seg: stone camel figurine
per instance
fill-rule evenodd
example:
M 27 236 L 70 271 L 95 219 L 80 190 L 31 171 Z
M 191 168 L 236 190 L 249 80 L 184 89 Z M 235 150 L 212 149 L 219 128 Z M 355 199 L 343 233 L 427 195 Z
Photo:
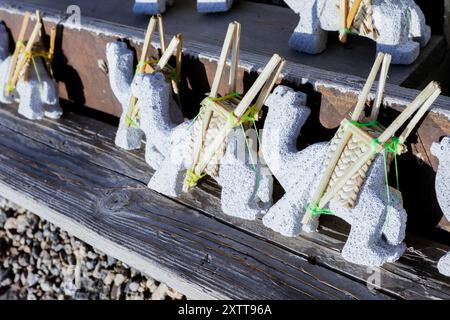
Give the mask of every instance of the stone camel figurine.
M 412 0 L 366 0 L 371 1 L 372 21 L 376 36 L 371 33 L 364 35 L 375 40 L 377 44 L 377 51 L 392 54 L 392 64 L 411 64 L 419 56 L 420 48 L 426 46 L 431 36 L 431 28 L 426 24 L 424 14 L 416 3 Z M 311 54 L 317 54 L 325 50 L 327 43 L 328 31 L 337 31 L 342 29 L 340 20 L 339 0 L 285 0 L 286 4 L 296 13 L 300 15 L 300 21 L 289 41 L 289 46 L 295 50 Z
M 439 160 L 439 167 L 437 171 L 436 178 L 436 193 L 439 204 L 446 218 L 450 220 L 450 136 L 448 137 L 444 137 L 440 143 L 432 143 L 431 150 L 432 154 L 436 156 Z M 450 252 L 441 258 L 438 264 L 438 268 L 440 272 L 445 275 L 450 277 Z
M 138 98 L 138 107 L 141 120 L 141 128 L 125 127 L 123 115 L 121 119 L 122 131 L 120 125 L 116 139 L 116 143 L 122 141 L 129 147 L 136 147 L 142 136 L 146 135 L 146 160 L 156 171 L 148 184 L 149 188 L 166 195 L 176 197 L 181 195 L 184 177 L 192 156 L 189 152 L 190 148 L 189 138 L 195 126 L 193 120 L 181 122 L 173 120 L 172 111 L 176 110 L 172 95 L 171 84 L 166 81 L 161 73 L 149 74 L 138 74 L 132 80 L 132 52 L 122 42 L 114 42 L 107 45 L 107 52 L 111 86 L 124 107 L 124 116 L 131 94 Z M 229 215 L 247 219 L 253 219 L 271 204 L 272 194 L 272 178 L 261 174 L 259 166 L 254 167 L 246 162 L 244 158 L 237 155 L 238 139 L 242 137 L 242 133 L 237 128 L 230 138 L 228 146 L 216 180 L 222 187 L 221 201 L 224 213 Z
M 167 7 L 168 6 L 173 5 L 175 0 L 136 0 L 133 9 L 134 13 L 140 13 L 152 15 L 165 12 Z M 197 0 L 197 11 L 203 13 L 221 12 L 228 11 L 231 7 L 233 3 L 233 0 Z
M 266 105 L 269 109 L 264 128 L 262 140 L 262 152 L 267 165 L 286 192 L 282 198 L 272 206 L 263 218 L 264 225 L 286 236 L 293 237 L 298 236 L 302 229 L 302 218 L 320 181 L 321 175 L 325 168 L 325 161 L 329 145 L 325 143 L 319 143 L 312 145 L 301 151 L 297 150 L 296 143 L 300 131 L 310 114 L 310 109 L 305 105 L 306 99 L 305 95 L 283 86 L 278 86 L 266 101 Z M 357 264 L 371 266 L 380 266 L 387 262 L 394 262 L 402 255 L 406 247 L 403 243 L 407 216 L 399 201 L 392 195 L 393 202 L 387 215 L 386 208 L 387 199 L 383 156 L 378 156 L 370 168 L 366 179 L 361 189 L 356 205 L 353 209 L 348 209 L 332 202 L 329 207 L 333 214 L 341 218 L 351 225 L 351 230 L 347 241 L 342 251 L 342 255 L 346 260 Z M 316 231 L 314 227 L 305 231 L 309 232 Z
M 165 81 L 164 76 L 160 73 L 147 79 L 152 82 L 147 88 L 142 88 L 142 76 L 138 75 L 134 76 L 133 57 L 133 53 L 124 42 L 117 41 L 107 44 L 106 51 L 109 73 L 109 78 L 111 87 L 116 97 L 122 105 L 122 112 L 117 133 L 115 139 L 115 144 L 120 147 L 126 150 L 132 150 L 141 148 L 143 136 L 146 136 L 145 155 L 145 161 L 155 170 L 159 167 L 167 153 L 164 147 L 169 145 L 169 137 L 166 131 L 161 135 L 156 135 L 152 130 L 153 122 L 158 121 L 164 121 L 166 123 L 180 124 L 184 119 L 181 110 L 172 97 L 172 91 L 164 91 L 157 86 Z M 154 119 L 150 120 L 145 117 L 151 116 L 161 116 L 163 115 L 154 113 L 149 114 L 144 112 L 145 108 L 141 108 L 141 101 L 138 101 L 138 108 L 141 116 L 140 127 L 130 126 L 126 126 L 126 118 L 130 105 L 130 101 L 133 91 L 136 91 L 138 87 L 148 91 L 149 100 L 144 103 L 146 107 L 150 104 L 159 102 L 160 95 L 168 95 L 163 98 L 168 100 L 169 105 L 165 105 L 171 113 L 165 115 L 171 119 Z M 161 87 L 166 89 L 165 85 Z
M 23 75 L 21 75 L 13 91 L 9 96 L 5 95 L 5 91 L 11 66 L 12 57 L 9 53 L 9 39 L 4 25 L 0 23 L 0 102 L 6 104 L 19 103 L 18 112 L 23 116 L 32 120 L 39 120 L 45 117 L 56 119 L 60 118 L 63 112 L 59 104 L 59 100 L 56 82 L 49 76 L 45 65 L 41 58 L 35 58 L 36 68 L 30 63 Z

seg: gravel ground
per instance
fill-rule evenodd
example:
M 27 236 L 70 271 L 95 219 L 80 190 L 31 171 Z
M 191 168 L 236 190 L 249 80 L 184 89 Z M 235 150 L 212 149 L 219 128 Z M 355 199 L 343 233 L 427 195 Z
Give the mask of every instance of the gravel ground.
M 0 300 L 34 299 L 127 299 L 142 300 L 185 299 L 182 295 L 151 278 L 145 276 L 121 262 L 108 256 L 65 232 L 50 223 L 0 197 Z

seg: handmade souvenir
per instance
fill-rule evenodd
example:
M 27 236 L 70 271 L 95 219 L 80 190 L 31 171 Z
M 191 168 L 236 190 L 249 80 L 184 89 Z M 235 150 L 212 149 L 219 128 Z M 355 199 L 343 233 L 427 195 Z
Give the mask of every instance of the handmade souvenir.
M 180 108 L 174 100 L 173 95 L 178 95 L 178 85 L 181 68 L 182 48 L 182 36 L 178 35 L 174 37 L 167 48 L 166 47 L 161 16 L 151 18 L 145 38 L 140 60 L 135 73 L 133 66 L 133 53 L 124 42 L 118 42 L 109 43 L 106 48 L 109 71 L 109 76 L 111 87 L 116 97 L 120 102 L 123 109 L 115 141 L 116 145 L 127 150 L 140 149 L 143 137 L 145 136 L 145 160 L 152 168 L 157 169 L 166 155 L 166 148 L 169 144 L 169 134 L 158 135 L 155 131 L 153 122 L 180 124 L 184 120 Z M 162 54 L 160 59 L 149 58 L 149 52 L 152 36 L 157 27 L 159 28 L 161 50 Z M 176 67 L 172 68 L 168 63 L 170 58 L 176 53 Z M 165 110 L 161 114 L 153 110 Z
M 420 47 L 424 47 L 429 41 L 431 36 L 431 28 L 426 25 L 425 18 L 421 10 L 413 0 L 285 0 L 289 7 L 300 16 L 300 21 L 289 41 L 289 46 L 293 49 L 312 54 L 316 54 L 326 50 L 328 31 L 339 31 L 339 39 L 345 43 L 348 34 L 355 34 L 373 39 L 377 44 L 377 51 L 392 54 L 392 64 L 412 64 L 420 54 Z
M 151 15 L 165 12 L 167 6 L 172 5 L 175 0 L 135 0 L 133 11 L 136 13 L 142 13 Z M 202 13 L 215 12 L 219 12 L 228 11 L 231 7 L 233 3 L 233 0 L 197 0 L 197 11 Z
M 397 260 L 405 250 L 405 246 L 402 242 L 405 235 L 406 213 L 396 192 L 392 192 L 387 184 L 388 171 L 391 161 L 395 161 L 396 171 L 396 156 L 406 152 L 405 140 L 441 92 L 437 84 L 431 83 L 385 130 L 377 121 L 390 61 L 390 55 L 379 54 L 350 120 L 345 119 L 329 144 L 316 144 L 296 153 L 294 147 L 301 124 L 291 124 L 294 119 L 303 124 L 309 112 L 303 105 L 305 101 L 286 89 L 279 89 L 267 101 L 269 111 L 263 133 L 263 155 L 269 167 L 285 189 L 286 193 L 268 212 L 262 220 L 265 225 L 287 236 L 298 236 L 302 229 L 307 232 L 316 231 L 318 224 L 318 217 L 323 214 L 330 214 L 340 217 L 351 225 L 350 234 L 342 252 L 343 257 L 350 262 L 364 265 L 377 266 Z M 371 88 L 381 66 L 381 73 L 378 90 L 370 116 L 366 118 L 363 113 Z M 394 135 L 410 117 L 413 117 L 398 139 Z
M 246 219 L 253 219 L 271 204 L 272 188 L 272 178 L 263 174 L 261 168 L 256 159 L 251 159 L 250 152 L 246 147 L 243 152 L 238 152 L 239 141 L 245 141 L 245 145 L 249 145 L 245 132 L 259 116 L 263 104 L 275 83 L 284 64 L 284 60 L 277 55 L 274 55 L 253 85 L 243 97 L 236 93 L 240 35 L 240 24 L 236 22 L 230 24 L 209 96 L 203 100 L 199 114 L 194 120 L 186 122 L 172 131 L 171 154 L 150 180 L 149 187 L 161 193 L 171 196 L 178 196 L 182 191 L 186 192 L 195 187 L 200 179 L 207 175 L 213 176 L 222 187 L 221 201 L 223 210 L 226 214 Z M 232 54 L 228 94 L 219 97 L 218 92 L 229 53 L 232 48 Z M 251 105 L 256 97 L 256 103 Z
M 14 52 L 12 56 L 8 56 L 9 51 L 8 46 L 9 39 L 4 26 L 0 25 L 0 44 L 1 48 L 0 65 L 0 102 L 7 104 L 18 102 L 19 104 L 18 112 L 25 117 L 29 119 L 41 119 L 45 116 L 51 118 L 59 118 L 62 114 L 62 110 L 59 105 L 59 101 L 57 87 L 56 83 L 53 79 L 52 66 L 56 33 L 56 28 L 51 29 L 49 50 L 46 48 L 41 38 L 41 34 L 43 29 L 43 24 L 39 12 L 36 12 L 36 23 L 30 36 L 27 42 L 25 42 L 26 31 L 30 20 L 31 14 L 27 12 L 24 17 Z
M 431 150 L 432 154 L 436 156 L 439 160 L 439 165 L 436 176 L 436 193 L 439 204 L 446 218 L 450 220 L 450 136 L 448 137 L 444 137 L 440 143 L 433 143 Z M 450 252 L 441 258 L 438 264 L 438 268 L 440 272 L 445 275 L 450 277 Z

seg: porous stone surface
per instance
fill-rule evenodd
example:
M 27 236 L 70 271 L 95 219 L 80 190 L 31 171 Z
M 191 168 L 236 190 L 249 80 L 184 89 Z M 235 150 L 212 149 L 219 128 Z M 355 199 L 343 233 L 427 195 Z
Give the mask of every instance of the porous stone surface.
M 217 12 L 221 12 L 228 11 L 231 7 L 233 3 L 233 0 L 197 0 L 197 11 L 202 13 Z
M 152 74 L 136 75 L 132 81 L 132 53 L 123 42 L 115 42 L 107 45 L 107 54 L 111 86 L 118 99 L 124 108 L 116 138 L 116 145 L 126 149 L 134 149 L 140 147 L 142 135 L 146 136 L 146 147 L 145 154 L 146 162 L 156 171 L 149 184 L 149 188 L 166 195 L 176 197 L 181 194 L 184 177 L 193 159 L 186 156 L 193 127 L 190 121 L 182 122 L 182 116 L 172 96 L 171 86 L 160 73 Z M 236 154 L 234 141 L 243 135 L 238 129 L 231 135 L 229 147 L 225 156 L 227 162 L 221 167 L 217 181 L 222 187 L 222 208 L 224 213 L 246 219 L 255 219 L 257 214 L 262 213 L 271 204 L 272 194 L 272 177 L 261 174 L 259 165 L 255 168 L 246 162 L 248 156 L 243 159 Z M 125 119 L 129 104 L 131 93 L 138 98 L 138 107 L 141 125 L 139 130 L 133 127 L 126 128 Z
M 133 11 L 134 13 L 143 14 L 154 15 L 160 13 L 164 13 L 166 10 L 167 6 L 174 4 L 174 0 L 135 0 L 135 5 L 134 3 Z
M 26 210 L 0 197 L 0 300 L 6 299 L 10 300 L 23 299 L 35 300 L 46 299 L 121 299 L 139 300 L 148 299 L 185 299 L 181 294 L 154 279 L 144 275 L 134 269 L 75 238 L 69 234 Z
M 167 154 L 167 146 L 169 142 L 170 130 L 175 126 L 184 120 L 180 109 L 173 99 L 171 85 L 166 81 L 161 73 L 143 76 L 141 73 L 134 76 L 133 57 L 133 53 L 124 42 L 115 42 L 107 44 L 106 50 L 109 69 L 109 78 L 111 87 L 116 97 L 119 101 L 123 108 L 117 133 L 115 139 L 115 144 L 120 147 L 127 150 L 140 149 L 144 135 L 146 139 L 145 154 L 145 160 L 153 169 L 157 169 L 161 165 L 162 161 Z M 132 125 L 127 128 L 126 121 L 126 117 L 129 110 L 132 93 L 138 99 L 137 106 L 139 112 L 140 124 L 139 128 Z M 163 123 L 168 124 L 159 130 L 155 130 L 153 123 Z
M 410 64 L 416 60 L 420 52 L 420 47 L 424 47 L 429 41 L 431 37 L 431 28 L 426 24 L 424 14 L 413 0 L 372 0 L 373 24 L 379 34 L 376 39 L 377 51 L 392 54 L 392 64 Z M 300 21 L 289 41 L 289 46 L 293 49 L 311 54 L 318 54 L 326 49 L 328 31 L 337 31 L 341 30 L 338 5 L 338 0 L 285 0 L 286 4 L 295 12 L 300 15 Z
M 264 127 L 262 149 L 265 161 L 286 192 L 284 196 L 271 207 L 263 219 L 264 225 L 286 236 L 294 237 L 299 235 L 302 229 L 307 232 L 315 231 L 317 226 L 302 226 L 301 222 L 325 169 L 325 162 L 329 146 L 325 143 L 318 143 L 310 146 L 301 151 L 297 151 L 296 142 L 301 129 L 310 114 L 310 110 L 305 104 L 306 98 L 302 93 L 298 93 L 288 87 L 278 86 L 266 102 L 269 110 Z M 380 266 L 387 262 L 396 261 L 403 253 L 406 247 L 402 242 L 405 236 L 406 218 L 406 213 L 394 194 L 389 195 L 392 200 L 391 206 L 387 206 L 388 202 L 385 183 L 384 162 L 383 156 L 378 156 L 370 168 L 355 205 L 354 209 L 347 209 L 334 202 L 330 203 L 329 208 L 336 216 L 341 218 L 351 225 L 351 231 L 347 241 L 342 251 L 343 258 L 353 263 L 370 266 Z
M 18 113 L 31 120 L 39 120 L 45 117 L 56 119 L 60 118 L 63 112 L 59 104 L 59 100 L 56 82 L 48 75 L 48 72 L 41 58 L 35 58 L 35 67 L 33 63 L 28 66 L 28 70 L 19 79 L 14 90 L 9 97 L 4 94 L 7 83 L 8 76 L 10 72 L 12 56 L 8 56 L 9 50 L 8 42 L 9 40 L 4 25 L 0 23 L 0 102 L 6 104 L 10 104 L 15 102 L 19 103 Z
M 140 13 L 152 15 L 165 12 L 166 8 L 174 3 L 174 0 L 136 0 L 133 9 L 134 13 Z M 232 7 L 233 0 L 197 0 L 197 8 L 198 12 L 204 13 L 221 12 L 227 11 Z
M 449 221 L 450 219 L 450 136 L 448 137 L 444 137 L 440 143 L 432 143 L 431 150 L 432 154 L 436 156 L 439 160 L 439 165 L 436 176 L 436 193 L 439 204 L 444 214 Z M 438 268 L 440 272 L 445 275 L 450 277 L 450 252 L 441 258 L 438 264 Z

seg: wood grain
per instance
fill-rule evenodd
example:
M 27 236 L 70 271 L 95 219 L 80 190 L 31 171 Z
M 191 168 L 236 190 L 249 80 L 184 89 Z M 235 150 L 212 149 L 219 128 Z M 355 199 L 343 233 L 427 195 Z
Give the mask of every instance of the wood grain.
M 309 263 L 304 257 L 293 254 L 261 239 L 256 238 L 248 234 L 148 189 L 144 183 L 76 156 L 66 154 L 56 149 L 11 130 L 2 125 L 0 129 L 0 189 L 3 194 L 40 215 L 107 253 L 119 258 L 126 254 L 125 262 L 147 272 L 174 287 L 181 287 L 182 292 L 193 298 L 304 299 L 366 299 L 389 298 L 381 293 L 372 294 L 365 285 L 333 272 L 321 266 Z
M 59 152 L 64 156 L 72 157 L 84 164 L 91 164 L 141 183 L 144 189 L 152 173 L 143 159 L 143 153 L 139 151 L 129 152 L 121 150 L 114 146 L 115 127 L 90 118 L 69 112 L 60 121 L 46 120 L 39 122 L 32 122 L 17 116 L 14 107 L 6 106 L 0 109 L 1 125 L 13 131 Z M 300 257 L 326 269 L 354 280 L 358 283 L 364 283 L 372 274 L 372 270 L 345 262 L 340 255 L 348 231 L 343 223 L 333 218 L 322 221 L 321 233 L 304 235 L 298 238 L 285 238 L 264 227 L 260 221 L 250 222 L 224 215 L 221 210 L 219 197 L 220 189 L 213 181 L 207 180 L 198 188 L 174 201 L 197 210 L 208 217 L 244 232 L 273 245 L 282 251 L 286 250 L 295 256 Z M 416 251 L 403 257 L 399 262 L 379 269 L 383 285 L 378 291 L 391 297 L 413 299 L 425 299 L 433 297 L 450 298 L 450 281 L 437 273 L 436 262 L 448 247 L 419 237 L 414 237 L 414 243 L 421 243 L 414 247 Z M 420 250 L 426 250 L 426 254 L 422 255 Z

